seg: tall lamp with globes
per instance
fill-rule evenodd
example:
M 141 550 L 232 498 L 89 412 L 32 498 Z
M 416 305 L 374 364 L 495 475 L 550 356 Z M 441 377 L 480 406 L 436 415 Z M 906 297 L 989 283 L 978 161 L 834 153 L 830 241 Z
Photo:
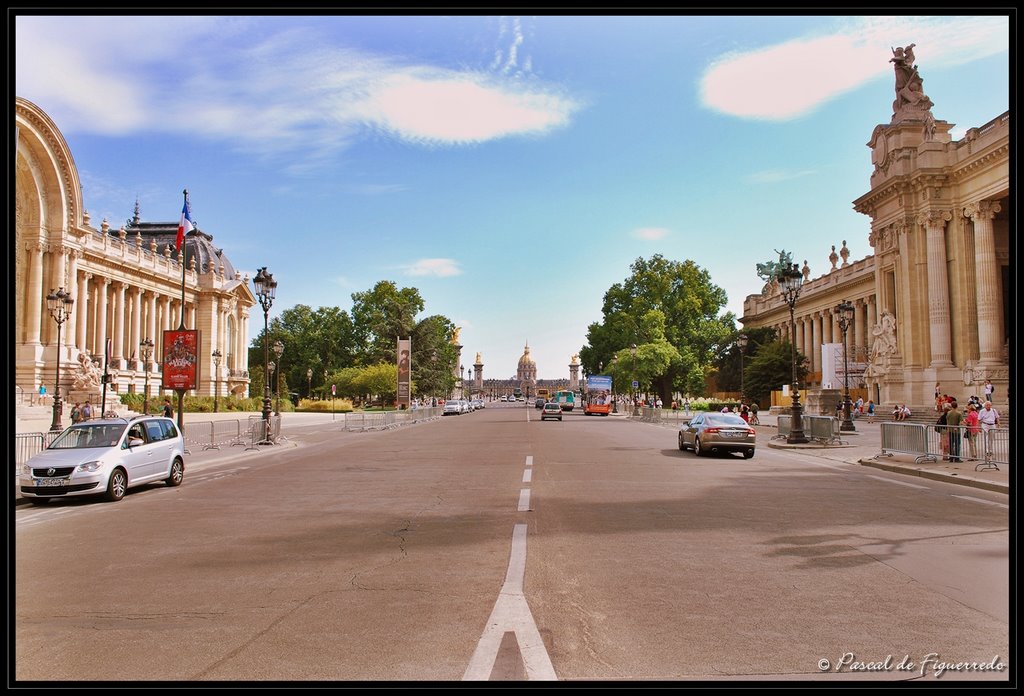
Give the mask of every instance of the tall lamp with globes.
M 56 367 L 55 382 L 53 398 L 53 413 L 50 431 L 62 431 L 62 405 L 60 393 L 60 364 L 62 348 L 61 341 L 61 326 L 69 319 L 74 301 L 69 294 L 62 287 L 56 291 L 52 290 L 46 297 L 48 310 L 51 316 L 57 324 Z
M 801 444 L 809 442 L 802 427 L 802 407 L 800 403 L 798 372 L 795 345 L 795 307 L 802 286 L 803 275 L 795 262 L 780 269 L 777 276 L 781 293 L 789 309 L 791 329 L 790 333 L 792 380 L 792 404 L 791 408 L 792 420 L 790 433 L 787 439 L 787 444 Z
M 740 352 L 741 396 L 741 402 L 745 403 L 746 399 L 744 381 L 744 366 L 745 348 L 747 347 L 749 339 L 746 334 L 740 334 L 737 338 L 736 342 Z
M 275 405 L 275 415 L 280 416 L 280 390 L 279 377 L 280 367 L 282 364 L 281 357 L 284 351 L 284 344 L 279 340 L 274 342 L 273 351 L 277 358 L 274 383 Z
M 312 368 L 307 368 L 307 398 L 312 399 L 311 384 L 311 380 L 313 373 Z
M 148 415 L 148 385 L 151 366 L 150 362 L 155 346 L 154 341 L 146 336 L 140 343 L 140 354 L 142 359 L 144 374 L 144 398 L 143 411 L 144 415 Z
M 839 431 L 855 433 L 856 429 L 852 419 L 852 405 L 849 390 L 848 345 L 848 330 L 852 326 L 855 314 L 855 309 L 853 304 L 845 300 L 836 307 L 840 330 L 843 336 L 844 362 L 844 416 Z
M 268 314 L 275 298 L 277 283 L 273 278 L 272 274 L 268 272 L 266 266 L 258 270 L 253 280 L 256 295 L 262 307 L 265 319 L 264 342 L 264 392 L 262 414 L 262 418 L 264 425 L 264 437 L 258 444 L 273 444 L 270 433 L 271 402 L 269 368 L 269 333 Z
M 222 357 L 222 353 L 217 349 L 215 349 L 212 354 L 214 365 L 214 385 L 215 391 L 214 412 L 218 412 L 219 382 L 220 373 L 219 368 Z

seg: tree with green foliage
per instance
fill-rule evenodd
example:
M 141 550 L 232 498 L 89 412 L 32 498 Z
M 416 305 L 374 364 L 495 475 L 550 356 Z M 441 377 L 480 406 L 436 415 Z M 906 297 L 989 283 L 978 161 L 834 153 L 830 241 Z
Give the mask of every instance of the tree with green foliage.
M 782 386 L 792 383 L 791 343 L 784 340 L 777 340 L 762 345 L 748 363 L 745 375 L 745 387 L 748 397 L 760 404 L 770 404 L 770 393 L 774 390 L 781 390 Z M 796 355 L 798 374 L 798 378 L 802 384 L 807 371 L 804 356 L 797 351 Z
M 733 335 L 729 341 L 721 345 L 714 362 L 718 388 L 723 391 L 732 392 L 739 392 L 743 386 L 749 394 L 748 380 L 753 359 L 764 345 L 776 341 L 778 337 L 775 329 L 768 327 L 760 327 L 739 331 Z M 741 361 L 741 353 L 737 340 L 740 333 L 747 334 L 748 342 Z M 744 373 L 742 379 L 740 374 L 741 362 Z
M 735 333 L 735 316 L 730 312 L 720 314 L 727 301 L 726 291 L 711 282 L 708 272 L 692 261 L 673 261 L 655 254 L 649 259 L 638 258 L 631 266 L 631 274 L 624 282 L 613 285 L 604 296 L 602 321 L 593 323 L 588 328 L 587 343 L 580 351 L 581 362 L 587 375 L 610 371 L 613 357 L 617 357 L 615 372 L 623 374 L 615 381 L 617 393 L 626 393 L 621 385 L 630 383 L 631 345 L 637 344 L 638 375 L 649 375 L 646 381 L 638 379 L 666 402 L 670 402 L 673 391 L 700 393 L 704 390 L 706 376 L 720 347 Z M 665 341 L 676 353 L 657 348 L 659 341 Z M 641 355 L 652 362 L 648 365 L 639 365 Z M 659 367 L 665 356 L 669 359 L 667 366 Z
M 354 325 L 354 339 L 359 363 L 365 365 L 381 363 L 397 363 L 397 339 L 411 336 L 417 324 L 416 317 L 424 310 L 424 302 L 417 288 L 398 288 L 394 281 L 381 280 L 370 291 L 353 293 L 352 317 Z

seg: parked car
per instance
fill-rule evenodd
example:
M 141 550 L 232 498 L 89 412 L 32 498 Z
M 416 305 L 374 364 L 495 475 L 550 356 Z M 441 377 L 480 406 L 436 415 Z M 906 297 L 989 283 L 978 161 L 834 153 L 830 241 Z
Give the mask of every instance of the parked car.
M 553 419 L 562 420 L 562 410 L 560 406 L 557 402 L 547 402 L 543 404 L 541 420 Z
M 68 427 L 45 449 L 27 461 L 21 468 L 19 482 L 21 494 L 35 504 L 57 497 L 73 497 L 87 495 L 105 495 L 109 501 L 121 501 L 129 488 L 149 483 L 162 481 L 173 488 L 182 484 L 184 472 L 184 440 L 173 419 L 160 416 L 137 416 L 130 419 L 115 418 L 91 420 Z
M 464 412 L 463 408 L 459 400 L 449 399 L 444 404 L 442 416 L 451 415 L 449 414 L 459 415 Z
M 486 406 L 485 405 L 484 401 L 481 399 L 474 399 L 472 402 L 474 409 L 482 409 Z
M 751 427 L 738 415 L 731 413 L 710 412 L 697 414 L 687 423 L 681 424 L 678 434 L 678 450 L 693 449 L 696 455 L 703 456 L 714 451 L 741 451 L 746 459 L 754 456 L 756 431 Z
M 535 408 L 540 409 L 542 409 L 544 405 L 546 402 L 544 398 L 540 397 L 535 400 Z
M 503 402 L 507 402 L 508 400 L 508 399 L 507 395 L 501 395 L 500 397 L 500 401 Z

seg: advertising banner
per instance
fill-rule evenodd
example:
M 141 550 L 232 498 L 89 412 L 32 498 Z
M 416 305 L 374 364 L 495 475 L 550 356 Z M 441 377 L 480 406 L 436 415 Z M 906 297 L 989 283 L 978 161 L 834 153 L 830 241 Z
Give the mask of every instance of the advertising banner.
M 164 330 L 163 335 L 163 365 L 161 386 L 165 389 L 180 390 L 184 391 L 196 389 L 200 378 L 198 352 L 200 341 L 200 332 L 196 330 Z
M 408 409 L 410 405 L 411 391 L 411 339 L 397 339 L 397 400 L 399 409 Z

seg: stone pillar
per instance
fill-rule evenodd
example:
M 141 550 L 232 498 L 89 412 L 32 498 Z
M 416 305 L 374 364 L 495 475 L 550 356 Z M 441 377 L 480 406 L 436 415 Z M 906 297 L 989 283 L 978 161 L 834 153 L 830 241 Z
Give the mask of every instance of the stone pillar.
M 125 282 L 120 282 L 116 284 L 113 303 L 114 309 L 114 324 L 111 361 L 111 366 L 120 369 L 122 366 L 122 361 L 124 353 L 124 329 L 126 309 L 126 292 L 127 288 Z
M 812 351 L 811 348 L 813 319 L 808 316 L 804 316 L 801 321 L 802 331 L 801 329 L 802 339 L 800 347 L 800 352 L 805 356 L 810 356 Z
M 865 317 L 866 313 L 866 300 L 859 299 L 854 301 L 855 313 L 854 321 L 852 329 L 853 331 L 853 342 L 851 345 L 855 348 L 849 352 L 852 360 L 858 355 L 856 348 L 864 347 L 866 339 L 865 331 L 866 323 Z
M 78 290 L 78 260 L 81 255 L 81 251 L 75 249 L 71 249 L 68 254 L 69 262 L 67 291 L 76 303 L 81 300 Z M 64 330 L 66 332 L 67 344 L 72 346 L 77 345 L 77 327 L 79 314 L 76 307 L 72 306 L 72 311 L 69 316 L 67 326 Z
M 1000 269 L 995 253 L 995 244 L 992 220 L 1001 209 L 1000 205 L 991 201 L 980 201 L 964 208 L 963 214 L 972 220 L 974 229 L 975 270 L 974 277 L 977 301 L 977 316 L 979 351 L 979 363 L 984 366 L 994 366 L 1002 364 L 1001 354 L 1002 350 L 1000 338 L 1000 299 L 998 289 Z
M 579 363 L 573 361 L 568 365 L 570 375 L 569 384 L 569 388 L 571 391 L 575 391 L 579 390 Z
M 479 392 L 483 390 L 483 379 L 482 375 L 483 367 L 483 362 L 478 362 L 474 364 L 474 368 L 475 372 L 474 377 L 474 389 Z
M 823 316 L 819 311 L 812 315 L 812 330 L 811 347 L 809 355 L 811 366 L 810 371 L 814 372 L 821 370 L 820 347 L 822 343 L 822 326 Z
M 951 352 L 950 312 L 944 229 L 947 221 L 952 220 L 950 211 L 935 210 L 922 213 L 916 221 L 926 229 L 929 323 L 930 329 L 931 367 L 952 367 Z
M 47 304 L 45 298 L 49 291 L 43 287 L 43 267 L 42 263 L 44 247 L 43 243 L 33 243 L 27 248 L 29 260 L 27 272 L 25 339 L 27 343 L 41 344 L 41 327 L 42 313 Z
M 131 321 L 131 328 L 129 340 L 130 344 L 128 351 L 128 355 L 135 355 L 140 361 L 139 345 L 143 337 L 141 334 L 142 328 L 143 300 L 142 299 L 143 291 L 141 287 L 135 287 L 132 303 Z
M 92 290 L 90 284 L 92 277 L 92 273 L 84 273 L 79 289 L 79 295 L 76 301 L 78 305 L 77 310 L 78 314 L 77 323 L 77 339 L 76 344 L 80 350 L 85 350 L 89 343 L 88 334 L 88 322 L 91 294 Z
M 107 333 L 108 298 L 107 293 L 108 287 L 112 281 L 108 278 L 100 278 L 97 288 L 98 298 L 96 310 L 97 312 L 97 327 L 93 355 L 103 355 Z

